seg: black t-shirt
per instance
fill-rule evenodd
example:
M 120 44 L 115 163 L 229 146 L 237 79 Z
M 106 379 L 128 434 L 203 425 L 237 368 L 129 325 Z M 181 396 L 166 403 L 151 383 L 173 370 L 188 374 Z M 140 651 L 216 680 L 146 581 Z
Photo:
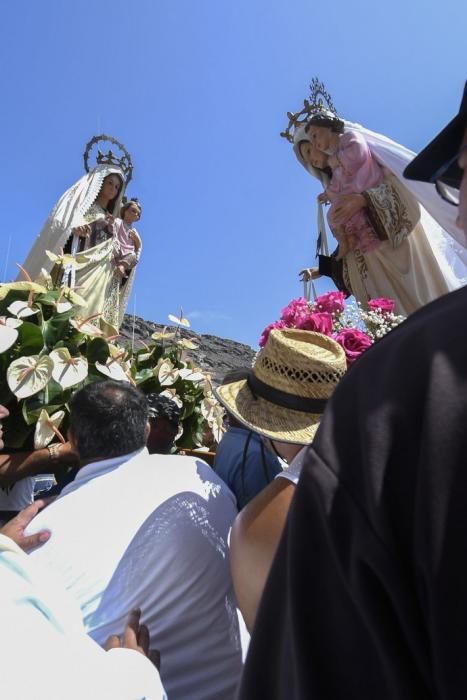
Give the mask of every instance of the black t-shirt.
M 342 380 L 328 406 L 313 446 L 309 448 L 285 529 L 257 617 L 239 697 L 244 700 L 256 698 L 371 700 L 465 699 L 467 695 L 467 288 L 447 295 L 419 311 L 362 356 Z

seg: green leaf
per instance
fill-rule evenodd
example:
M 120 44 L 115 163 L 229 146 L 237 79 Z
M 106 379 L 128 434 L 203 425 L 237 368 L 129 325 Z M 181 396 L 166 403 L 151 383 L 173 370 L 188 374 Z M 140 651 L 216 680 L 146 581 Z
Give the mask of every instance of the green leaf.
M 20 406 L 17 402 L 16 404 L 9 406 L 10 415 L 5 419 L 2 420 L 3 428 L 3 438 L 6 449 L 10 448 L 17 449 L 22 448 L 27 449 L 28 443 L 32 446 L 32 442 L 33 428 L 25 423 Z
M 42 350 L 44 346 L 44 341 L 41 328 L 32 322 L 24 321 L 22 325 L 18 329 L 19 338 L 18 339 L 21 355 L 32 355 L 39 354 Z
M 136 373 L 134 377 L 135 381 L 138 386 L 146 382 L 154 377 L 152 369 L 148 368 L 144 368 Z
M 61 340 L 65 339 L 70 332 L 69 321 L 74 315 L 75 311 L 71 308 L 63 313 L 55 313 L 48 320 L 44 322 L 44 340 L 48 348 L 52 348 Z
M 107 341 L 103 338 L 99 337 L 95 337 L 88 342 L 87 353 L 87 359 L 89 364 L 97 362 L 104 364 L 110 355 Z

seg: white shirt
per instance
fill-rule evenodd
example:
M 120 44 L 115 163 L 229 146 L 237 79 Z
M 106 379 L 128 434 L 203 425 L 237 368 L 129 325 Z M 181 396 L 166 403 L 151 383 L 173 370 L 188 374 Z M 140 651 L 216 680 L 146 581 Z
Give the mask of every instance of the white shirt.
M 37 700 L 142 700 L 167 700 L 157 670 L 143 655 L 135 651 L 118 649 L 106 652 L 85 633 L 79 609 L 75 602 L 40 565 L 29 557 L 7 537 L 0 535 L 0 587 L 1 593 L 0 616 L 0 656 L 1 660 L 0 697 L 10 700 L 23 700 L 28 697 Z
M 44 546 L 31 555 L 58 573 L 67 589 L 71 591 L 80 604 L 86 629 L 96 641 L 102 644 L 109 634 L 121 632 L 128 612 L 135 607 L 142 607 L 142 621 L 149 626 L 152 646 L 161 652 L 161 677 L 170 700 L 227 700 L 233 697 L 241 670 L 241 651 L 235 601 L 230 574 L 227 538 L 236 510 L 233 494 L 207 464 L 193 457 L 166 455 L 149 455 L 146 449 L 132 455 L 90 464 L 79 471 L 74 482 L 65 488 L 61 497 L 33 519 L 34 531 L 43 528 L 51 529 L 52 537 Z
M 290 463 L 287 468 L 286 468 L 278 474 L 277 474 L 275 478 L 284 478 L 290 481 L 295 485 L 299 484 L 298 483 L 304 460 L 306 453 L 307 446 L 304 446 L 296 455 Z

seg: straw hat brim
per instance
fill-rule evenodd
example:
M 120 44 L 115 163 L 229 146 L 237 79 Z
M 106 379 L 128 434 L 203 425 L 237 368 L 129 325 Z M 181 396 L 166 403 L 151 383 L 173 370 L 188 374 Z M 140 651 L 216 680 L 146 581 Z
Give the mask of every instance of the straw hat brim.
M 259 434 L 276 441 L 296 444 L 309 445 L 313 440 L 321 420 L 322 414 L 312 414 L 281 407 L 260 397 L 255 397 L 250 389 L 246 379 L 219 386 L 216 391 L 217 397 L 227 411 L 246 427 Z

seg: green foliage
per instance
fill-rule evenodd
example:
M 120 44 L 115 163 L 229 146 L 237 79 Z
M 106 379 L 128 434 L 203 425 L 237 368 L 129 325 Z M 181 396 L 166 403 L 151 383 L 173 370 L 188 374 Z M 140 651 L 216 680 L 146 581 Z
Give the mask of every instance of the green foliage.
M 218 440 L 222 433 L 223 410 L 214 400 L 210 378 L 186 358 L 186 340 L 181 340 L 178 331 L 170 334 L 158 334 L 148 339 L 146 347 L 133 351 L 128 347 L 107 340 L 96 326 L 78 316 L 78 304 L 73 302 L 73 292 L 54 286 L 49 278 L 45 287 L 30 283 L 0 284 L 0 335 L 4 328 L 4 351 L 0 353 L 0 403 L 8 407 L 10 415 L 4 422 L 4 437 L 6 449 L 30 449 L 44 446 L 43 439 L 50 441 L 55 433 L 50 430 L 41 430 L 37 424 L 41 416 L 42 425 L 50 426 L 55 414 L 55 425 L 64 436 L 68 426 L 69 402 L 74 392 L 88 383 L 112 377 L 133 383 L 145 393 L 163 393 L 173 399 L 182 409 L 182 429 L 176 446 L 187 448 L 201 446 L 208 428 Z M 68 387 L 65 378 L 78 371 L 75 365 L 81 365 L 80 373 L 74 375 L 76 384 Z M 53 366 L 52 377 L 43 369 L 44 361 Z

